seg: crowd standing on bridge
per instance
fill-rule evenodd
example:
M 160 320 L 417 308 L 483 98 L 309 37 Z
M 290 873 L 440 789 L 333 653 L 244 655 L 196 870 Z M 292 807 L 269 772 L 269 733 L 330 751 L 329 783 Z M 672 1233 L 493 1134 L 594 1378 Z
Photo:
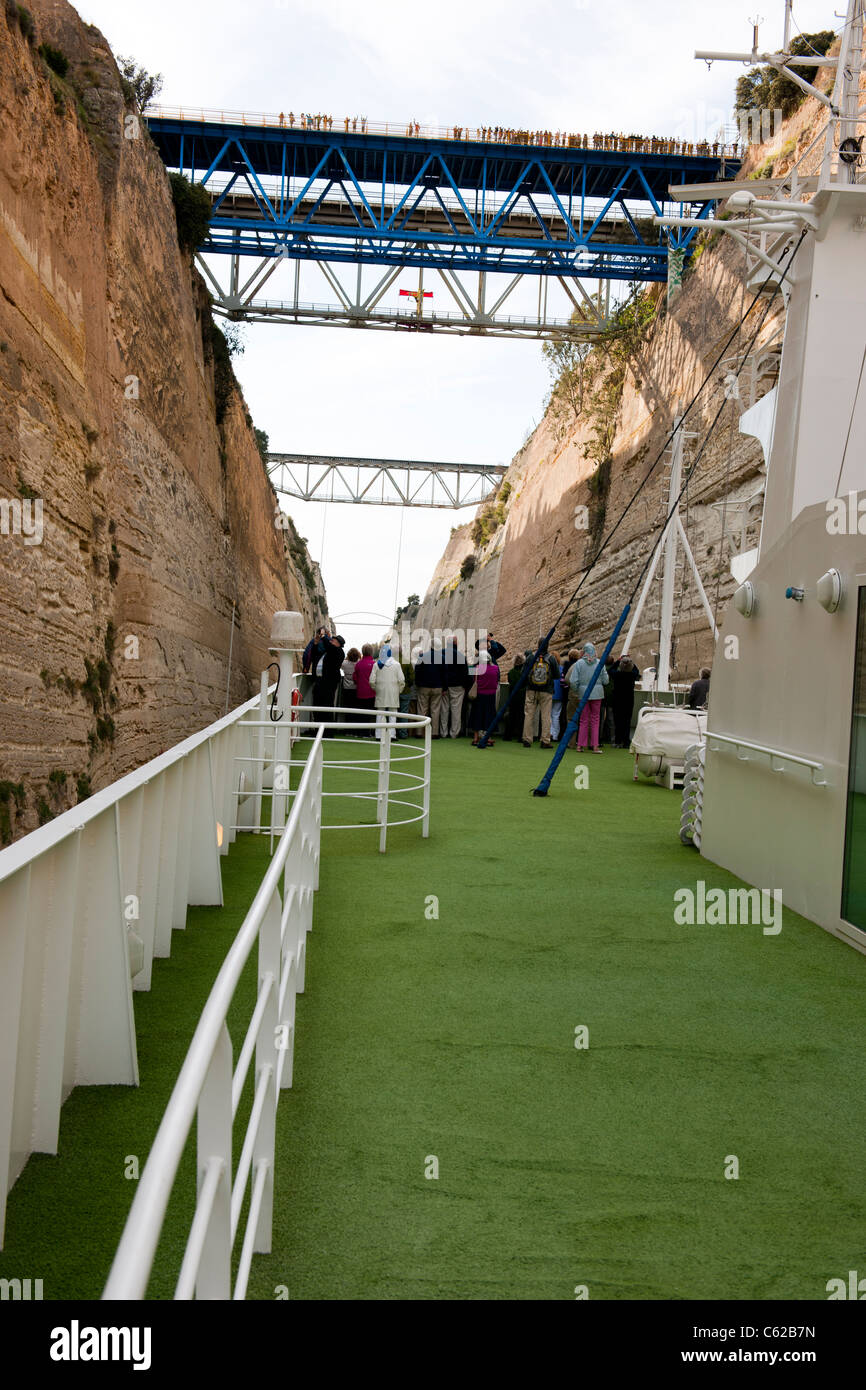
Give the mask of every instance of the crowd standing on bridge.
M 464 127 L 455 124 L 445 133 L 446 137 L 459 141 L 542 147 L 612 151 L 626 153 L 657 153 L 671 155 L 714 157 L 737 154 L 738 141 L 728 144 L 720 140 L 691 142 L 678 139 L 619 132 L 572 133 L 561 130 L 535 130 L 498 126 Z M 331 115 L 303 113 L 298 114 L 279 112 L 279 125 L 303 130 L 334 131 L 334 119 Z M 412 138 L 441 138 L 443 132 L 426 129 L 414 118 L 405 125 L 405 136 Z M 346 117 L 339 123 L 345 132 L 368 134 L 368 117 L 362 116 Z M 391 134 L 389 123 L 377 123 L 375 130 Z
M 283 127 L 294 128 L 296 124 L 301 130 L 332 131 L 334 127 L 334 119 L 331 115 L 302 113 L 296 117 L 294 111 L 289 111 L 288 116 L 283 112 L 279 112 L 279 124 Z M 344 117 L 343 122 L 344 130 L 367 134 L 367 116 L 360 117 L 356 116 L 352 118 Z

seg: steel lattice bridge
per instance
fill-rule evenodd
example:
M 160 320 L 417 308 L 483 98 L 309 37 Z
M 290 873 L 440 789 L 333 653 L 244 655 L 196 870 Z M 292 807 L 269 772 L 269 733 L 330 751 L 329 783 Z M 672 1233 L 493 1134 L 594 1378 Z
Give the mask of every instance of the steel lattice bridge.
M 660 141 L 600 137 L 601 148 L 572 143 L 533 144 L 516 132 L 505 140 L 411 129 L 332 121 L 330 129 L 302 128 L 284 116 L 246 116 L 239 113 L 160 110 L 146 120 L 165 165 L 204 186 L 212 197 L 212 216 L 207 240 L 199 247 L 199 264 L 211 287 L 217 313 L 236 320 L 348 325 L 372 328 L 540 338 L 562 333 L 587 339 L 605 329 L 612 282 L 665 282 L 670 250 L 688 258 L 698 228 L 658 228 L 651 220 L 667 211 L 704 219 L 714 205 L 713 183 L 736 174 L 740 162 L 736 154 Z M 329 288 L 328 303 L 304 302 L 301 297 L 301 268 L 317 265 Z M 286 262 L 294 269 L 294 290 L 287 299 L 267 298 L 267 281 Z M 531 311 L 509 315 L 508 303 L 518 286 L 533 285 Z M 386 305 L 400 274 L 412 271 L 409 305 Z M 701 185 L 687 201 L 670 199 L 670 185 Z M 565 312 L 556 318 L 548 307 L 548 288 L 555 285 Z M 598 293 L 589 295 L 582 281 L 598 281 Z M 224 278 L 213 268 L 216 257 L 226 265 Z M 436 303 L 428 302 L 431 283 L 437 286 Z
M 376 505 L 458 509 L 478 505 L 495 491 L 506 472 L 506 467 L 467 464 L 277 453 L 269 453 L 267 469 L 278 493 L 305 501 L 360 503 Z

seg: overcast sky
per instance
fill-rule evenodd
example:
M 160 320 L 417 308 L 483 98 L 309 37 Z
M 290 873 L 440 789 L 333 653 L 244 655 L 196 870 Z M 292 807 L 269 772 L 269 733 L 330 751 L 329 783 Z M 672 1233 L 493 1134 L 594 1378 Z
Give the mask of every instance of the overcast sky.
M 598 0 L 440 0 L 432 7 L 392 0 L 245 0 L 148 0 L 138 5 L 112 0 L 78 0 L 80 15 L 101 28 L 114 50 L 165 76 L 160 102 L 170 105 L 271 112 L 287 110 L 366 116 L 372 121 L 415 119 L 426 125 L 494 125 L 576 131 L 606 129 L 698 139 L 713 133 L 732 107 L 735 79 L 744 69 L 721 62 L 709 69 L 693 59 L 694 48 L 749 49 L 756 0 L 666 0 L 602 3 Z M 244 328 L 246 348 L 235 365 L 256 425 L 267 431 L 273 450 L 507 464 L 541 416 L 548 380 L 540 344 L 320 327 L 251 325 Z M 399 556 L 400 509 L 298 503 L 289 508 L 323 570 L 332 613 L 350 642 L 380 633 L 381 621 L 354 624 L 340 616 L 349 613 L 393 614 L 394 600 L 424 591 L 453 525 L 471 518 L 471 512 L 405 510 Z M 839 27 L 831 4 L 795 0 L 794 23 L 805 31 Z M 760 46 L 778 47 L 782 36 L 783 0 L 765 0 Z

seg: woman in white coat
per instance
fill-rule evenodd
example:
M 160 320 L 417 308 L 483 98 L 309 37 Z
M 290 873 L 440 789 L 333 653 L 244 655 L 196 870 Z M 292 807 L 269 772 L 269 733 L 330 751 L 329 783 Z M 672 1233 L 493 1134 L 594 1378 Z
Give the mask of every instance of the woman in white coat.
M 387 726 L 392 740 L 396 737 L 396 720 L 385 711 L 396 711 L 399 706 L 399 695 L 405 683 L 405 678 L 401 666 L 392 655 L 390 645 L 382 648 L 378 659 L 370 672 L 369 681 L 370 685 L 375 691 L 375 707 L 377 711 L 377 735 L 380 739 L 384 737 L 384 731 Z

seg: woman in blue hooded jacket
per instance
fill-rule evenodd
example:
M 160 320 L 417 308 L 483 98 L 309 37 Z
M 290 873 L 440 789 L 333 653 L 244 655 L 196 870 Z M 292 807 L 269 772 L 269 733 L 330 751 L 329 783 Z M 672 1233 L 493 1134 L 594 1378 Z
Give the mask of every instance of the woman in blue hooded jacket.
M 598 665 L 598 658 L 594 644 L 587 642 L 584 646 L 582 655 L 569 669 L 567 678 L 571 691 L 569 702 L 576 709 L 591 683 L 592 689 L 581 715 L 579 723 L 577 745 L 578 750 L 586 750 L 590 743 L 593 753 L 601 753 L 599 742 L 600 711 L 604 695 L 603 687 L 608 684 L 609 676 L 603 665 L 596 680 L 594 674 Z

